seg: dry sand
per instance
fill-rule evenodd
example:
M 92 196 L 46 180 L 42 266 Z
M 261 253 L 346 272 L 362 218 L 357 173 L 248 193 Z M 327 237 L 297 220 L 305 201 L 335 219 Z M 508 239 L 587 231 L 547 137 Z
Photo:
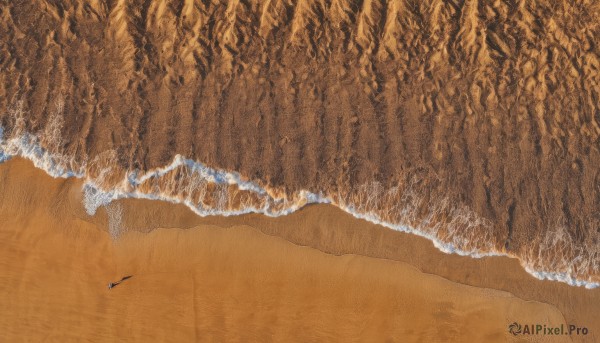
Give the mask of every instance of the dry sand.
M 122 214 L 122 222 L 109 220 L 105 210 L 89 218 L 81 205 L 81 181 L 74 179 L 53 179 L 24 160 L 15 159 L 0 165 L 0 243 L 0 293 L 2 301 L 0 329 L 6 341 L 132 341 L 284 341 L 493 342 L 518 341 L 508 333 L 507 327 L 512 321 L 549 324 L 573 323 L 573 317 L 591 330 L 585 341 L 594 342 L 600 329 L 594 314 L 600 293 L 551 282 L 534 280 L 512 260 L 504 258 L 478 260 L 441 254 L 426 241 L 350 218 L 327 207 L 311 208 L 288 217 L 273 219 L 256 216 L 224 218 L 199 218 L 182 206 L 142 200 L 119 201 L 110 205 L 107 210 Z M 366 246 L 385 253 L 387 237 L 402 236 L 394 251 L 406 250 L 385 258 L 367 257 Z M 321 238 L 298 242 L 295 233 L 316 229 Z M 107 283 L 127 275 L 134 276 L 111 290 L 107 290 Z M 111 225 L 119 224 L 121 236 L 114 241 L 108 233 Z M 529 296 L 518 297 L 508 292 L 495 289 L 495 280 L 504 280 L 496 286 Z M 351 254 L 338 256 L 324 252 L 335 247 Z M 554 338 L 537 337 L 537 341 L 567 341 L 567 336 Z M 423 266 L 440 272 L 445 278 L 420 271 Z M 360 230 L 365 230 L 371 241 L 362 240 Z M 149 224 L 166 227 L 151 230 Z M 407 253 L 413 257 L 406 264 Z

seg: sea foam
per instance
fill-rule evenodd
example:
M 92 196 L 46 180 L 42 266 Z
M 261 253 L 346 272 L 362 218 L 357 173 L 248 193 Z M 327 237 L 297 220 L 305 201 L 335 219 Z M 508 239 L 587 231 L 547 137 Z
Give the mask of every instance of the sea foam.
M 327 195 L 304 191 L 296 192 L 292 198 L 261 186 L 258 182 L 246 179 L 238 173 L 212 168 L 202 163 L 177 155 L 169 165 L 144 172 L 138 170 L 123 172 L 120 182 L 106 183 L 106 175 L 112 174 L 110 163 L 96 171 L 93 178 L 88 171 L 91 166 L 85 161 L 78 163 L 63 155 L 51 152 L 43 148 L 38 137 L 24 131 L 8 138 L 0 125 L 0 163 L 17 156 L 30 160 L 38 168 L 55 178 L 65 178 L 74 177 L 83 179 L 84 206 L 89 215 L 94 215 L 99 207 L 110 205 L 114 200 L 126 198 L 151 199 L 183 204 L 200 216 L 228 216 L 255 213 L 273 217 L 287 215 L 309 204 L 320 203 L 331 204 L 358 218 L 396 230 L 417 235 L 432 241 L 435 247 L 443 252 L 478 258 L 489 256 L 506 256 L 519 259 L 525 270 L 538 279 L 558 281 L 574 286 L 593 288 L 599 287 L 600 283 L 579 278 L 573 275 L 572 261 L 561 261 L 559 271 L 549 271 L 539 267 L 539 261 L 527 260 L 496 249 L 490 238 L 480 237 L 479 249 L 469 248 L 474 245 L 456 228 L 472 228 L 487 224 L 466 208 L 450 206 L 445 198 L 432 207 L 430 217 L 422 221 L 423 225 L 413 227 L 384 219 L 382 212 L 375 209 L 385 195 L 399 190 L 382 190 L 380 185 L 362 185 L 357 197 L 358 201 L 352 201 L 348 195 Z M 148 184 L 161 179 L 178 170 L 183 167 L 189 179 L 182 190 L 166 192 L 159 187 L 143 188 Z M 449 209 L 454 217 L 448 225 L 450 230 L 443 241 L 438 235 L 439 227 L 430 223 L 436 212 Z M 244 192 L 259 200 L 231 208 L 227 191 L 233 185 L 237 191 Z M 111 236 L 117 239 L 122 212 L 121 206 L 109 210 Z M 207 185 L 211 185 L 214 189 L 210 195 L 215 202 L 208 207 L 202 200 L 206 194 L 194 197 L 189 194 L 203 187 L 208 190 Z M 412 217 L 416 210 L 416 206 L 395 209 L 400 216 Z M 407 189 L 402 199 L 419 199 Z M 475 232 L 471 238 L 478 237 Z

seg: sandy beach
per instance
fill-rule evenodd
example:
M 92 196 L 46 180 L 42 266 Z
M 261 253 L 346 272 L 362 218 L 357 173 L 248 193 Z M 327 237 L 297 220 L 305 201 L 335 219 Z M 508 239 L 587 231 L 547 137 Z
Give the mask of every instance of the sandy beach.
M 0 1 L 0 332 L 0 341 L 43 341 L 374 342 L 600 342 L 600 72 L 600 1 L 479 0 L 117 0 Z
M 247 342 L 316 341 L 447 342 L 570 341 L 594 342 L 600 327 L 593 316 L 600 292 L 567 286 L 561 283 L 536 280 L 524 272 L 514 260 L 503 258 L 474 259 L 442 254 L 427 241 L 351 218 L 325 206 L 315 206 L 286 217 L 268 218 L 256 215 L 225 218 L 200 218 L 182 206 L 153 201 L 133 200 L 118 201 L 108 206 L 108 210 L 121 213 L 121 222 L 111 224 L 105 208 L 92 218 L 86 215 L 81 203 L 81 182 L 76 179 L 53 179 L 24 160 L 16 159 L 0 165 L 0 217 L 0 237 L 3 247 L 0 253 L 0 289 L 4 307 L 0 314 L 0 328 L 6 341 L 243 341 Z M 588 326 L 588 336 L 512 336 L 506 328 L 514 321 L 558 326 L 571 323 Z M 110 225 L 120 224 L 120 236 L 113 240 L 109 234 Z M 133 276 L 109 291 L 107 284 L 128 275 Z M 371 241 L 364 241 L 362 235 L 372 237 Z

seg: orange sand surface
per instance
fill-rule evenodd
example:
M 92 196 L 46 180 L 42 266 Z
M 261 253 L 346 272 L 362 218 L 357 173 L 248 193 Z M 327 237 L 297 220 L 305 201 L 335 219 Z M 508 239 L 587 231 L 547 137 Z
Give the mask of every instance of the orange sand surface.
M 182 206 L 141 200 L 124 200 L 109 205 L 108 211 L 122 212 L 121 222 L 109 221 L 105 208 L 92 217 L 85 213 L 82 203 L 81 181 L 74 179 L 52 179 L 26 161 L 16 159 L 0 165 L 0 294 L 1 301 L 0 330 L 3 341 L 236 341 L 243 342 L 322 341 L 417 342 L 594 341 L 600 328 L 592 312 L 598 307 L 599 292 L 534 279 L 523 272 L 515 261 L 507 258 L 475 259 L 441 254 L 423 240 L 343 216 L 325 207 L 311 207 L 291 216 L 274 219 L 254 215 L 228 218 L 197 218 Z M 572 323 L 574 318 L 591 330 L 587 337 L 511 336 L 506 328 L 513 321 L 554 325 Z M 385 247 L 396 239 L 396 249 L 412 254 L 412 260 Z M 106 285 L 127 275 L 134 276 L 111 290 Z M 122 233 L 114 240 L 108 233 L 110 225 L 118 225 Z M 359 242 L 358 226 L 371 235 Z M 328 227 L 328 231 L 314 229 L 315 220 Z M 351 223 L 344 230 L 335 226 L 336 216 L 340 223 Z M 293 234 L 305 232 L 306 242 Z

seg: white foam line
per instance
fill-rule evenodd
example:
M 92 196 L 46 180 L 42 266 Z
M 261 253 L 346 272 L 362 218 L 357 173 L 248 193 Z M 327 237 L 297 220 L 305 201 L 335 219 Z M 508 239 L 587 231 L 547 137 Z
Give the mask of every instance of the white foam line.
M 492 251 L 490 252 L 468 251 L 457 248 L 454 244 L 442 241 L 433 234 L 414 229 L 407 226 L 394 224 L 380 220 L 378 216 L 373 214 L 366 214 L 357 212 L 350 207 L 333 203 L 335 206 L 357 218 L 398 231 L 413 234 L 430 240 L 438 250 L 448 254 L 457 254 L 463 256 L 467 256 L 475 258 L 479 258 L 493 256 L 506 256 L 506 254 Z
M 36 167 L 45 171 L 54 178 L 66 178 L 71 177 L 84 178 L 84 171 L 77 172 L 67 168 L 61 161 L 66 159 L 64 157 L 51 154 L 40 146 L 37 137 L 26 133 L 16 138 L 12 138 L 8 140 L 3 139 L 4 134 L 3 129 L 0 133 L 0 161 L 5 161 L 14 156 L 19 156 L 27 159 L 33 162 Z
M 177 154 L 172 163 L 165 167 L 154 169 L 153 171 L 145 173 L 142 177 L 137 177 L 137 172 L 130 173 L 129 180 L 132 185 L 137 186 L 152 178 L 159 178 L 181 166 L 187 167 L 191 172 L 200 174 L 206 181 L 218 184 L 224 184 L 235 185 L 241 190 L 245 190 L 254 192 L 258 194 L 267 194 L 266 190 L 262 188 L 257 184 L 253 182 L 245 180 L 237 173 L 214 169 L 203 164 L 189 159 L 185 159 L 182 155 Z
M 543 271 L 535 270 L 526 265 L 522 264 L 523 268 L 530 274 L 540 280 L 547 280 L 563 282 L 572 286 L 583 287 L 587 289 L 592 289 L 600 287 L 600 283 L 596 282 L 586 281 L 577 279 L 566 273 L 559 272 L 555 272 Z
M 187 199 L 183 199 L 165 194 L 144 193 L 136 190 L 128 192 L 116 189 L 104 191 L 97 185 L 93 181 L 87 180 L 84 186 L 87 213 L 93 215 L 99 207 L 104 206 L 115 200 L 127 198 L 134 198 L 150 200 L 158 200 L 176 204 L 184 204 L 198 215 L 203 217 L 210 216 L 232 216 L 253 213 L 259 213 L 271 217 L 276 217 L 286 215 L 294 212 L 309 203 L 330 203 L 325 199 L 318 198 L 319 196 L 309 192 L 301 192 L 300 198 L 305 200 L 301 202 L 296 202 L 282 210 L 278 211 L 272 210 L 267 200 L 263 207 L 248 206 L 240 210 L 230 210 L 210 208 L 203 207 L 201 204 L 196 204 Z M 285 200 L 284 199 L 274 199 L 274 202 L 280 202 Z
M 575 278 L 567 273 L 542 271 L 532 268 L 516 256 L 491 249 L 487 252 L 460 249 L 455 244 L 444 242 L 433 234 L 405 226 L 383 221 L 378 215 L 371 213 L 359 213 L 353 206 L 334 201 L 325 196 L 306 191 L 299 192 L 297 200 L 288 204 L 288 199 L 284 197 L 277 197 L 257 183 L 245 179 L 238 173 L 211 168 L 201 163 L 177 155 L 171 164 L 147 172 L 140 176 L 138 170 L 127 173 L 124 178 L 126 184 L 130 185 L 133 191 L 125 191 L 121 189 L 104 190 L 84 173 L 85 165 L 81 166 L 77 172 L 67 168 L 75 164 L 63 156 L 52 154 L 42 148 L 36 136 L 26 133 L 16 138 L 4 139 L 4 129 L 0 126 L 0 162 L 6 161 L 16 155 L 32 161 L 35 166 L 55 178 L 65 178 L 74 177 L 84 179 L 85 209 L 92 216 L 100 206 L 105 206 L 118 199 L 131 198 L 166 201 L 172 203 L 184 204 L 200 216 L 231 216 L 252 213 L 257 213 L 272 217 L 282 216 L 294 212 L 308 204 L 319 203 L 331 204 L 358 218 L 399 231 L 414 234 L 432 241 L 435 247 L 445 253 L 479 258 L 489 256 L 505 256 L 519 259 L 523 267 L 528 273 L 541 280 L 559 281 L 573 286 L 584 287 L 590 289 L 600 287 L 600 283 Z M 164 194 L 150 194 L 138 191 L 136 187 L 153 178 L 158 179 L 181 166 L 188 168 L 193 173 L 197 173 L 209 183 L 235 185 L 238 189 L 251 192 L 266 197 L 263 207 L 248 206 L 238 210 L 207 208 L 190 200 Z M 270 205 L 286 204 L 282 210 L 273 210 Z

